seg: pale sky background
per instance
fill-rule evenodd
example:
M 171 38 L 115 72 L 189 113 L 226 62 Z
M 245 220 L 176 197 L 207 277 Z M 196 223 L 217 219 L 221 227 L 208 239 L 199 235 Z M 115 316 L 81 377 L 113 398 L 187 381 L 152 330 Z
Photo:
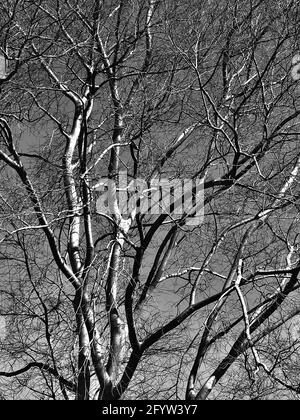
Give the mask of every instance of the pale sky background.
M 6 334 L 6 323 L 5 318 L 4 316 L 0 316 L 0 340 L 5 338 Z

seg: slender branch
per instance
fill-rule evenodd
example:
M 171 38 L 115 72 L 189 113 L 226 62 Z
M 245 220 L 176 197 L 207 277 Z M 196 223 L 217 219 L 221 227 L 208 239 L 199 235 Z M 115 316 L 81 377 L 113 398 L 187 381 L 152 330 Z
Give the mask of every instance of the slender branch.
M 0 376 L 7 377 L 14 377 L 24 373 L 33 368 L 38 368 L 52 375 L 57 379 L 63 383 L 66 388 L 70 391 L 74 393 L 76 392 L 76 385 L 72 382 L 66 379 L 60 375 L 58 374 L 57 370 L 47 364 L 46 364 L 39 362 L 31 362 L 24 367 L 15 371 L 9 372 L 0 371 Z

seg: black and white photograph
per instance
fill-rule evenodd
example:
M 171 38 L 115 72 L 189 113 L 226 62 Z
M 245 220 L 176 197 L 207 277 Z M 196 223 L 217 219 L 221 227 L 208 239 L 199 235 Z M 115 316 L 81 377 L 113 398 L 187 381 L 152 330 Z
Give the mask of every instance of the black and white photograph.
M 293 0 L 4 0 L 0 4 L 0 400 L 89 400 L 98 417 L 163 415 L 200 416 L 201 401 L 300 400 L 300 2 Z

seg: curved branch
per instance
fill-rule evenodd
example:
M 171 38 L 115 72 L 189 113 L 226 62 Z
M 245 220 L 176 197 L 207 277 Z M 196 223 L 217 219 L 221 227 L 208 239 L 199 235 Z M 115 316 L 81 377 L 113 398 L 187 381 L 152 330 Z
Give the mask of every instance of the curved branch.
M 17 376 L 24 373 L 33 368 L 38 368 L 52 375 L 62 383 L 68 390 L 72 392 L 76 392 L 76 385 L 72 382 L 66 379 L 59 374 L 58 374 L 57 370 L 50 366 L 41 362 L 31 362 L 22 368 L 12 372 L 6 372 L 0 371 L 0 376 L 7 377 L 12 377 Z

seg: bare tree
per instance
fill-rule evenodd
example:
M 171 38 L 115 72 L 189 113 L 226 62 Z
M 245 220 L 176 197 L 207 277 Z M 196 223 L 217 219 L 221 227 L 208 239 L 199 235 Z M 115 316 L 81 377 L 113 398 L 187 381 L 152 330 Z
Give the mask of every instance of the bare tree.
M 0 202 L 1 314 L 6 320 L 6 335 L 1 337 L 0 393 L 6 398 L 75 399 L 80 400 L 134 398 L 153 399 L 260 398 L 298 395 L 299 387 L 294 369 L 298 339 L 290 330 L 300 311 L 298 294 L 300 264 L 298 247 L 299 211 L 299 87 L 294 76 L 299 35 L 299 6 L 295 0 L 220 1 L 124 0 L 82 2 L 75 0 L 7 0 L 1 4 L 1 34 L 2 74 L 0 82 L 0 147 L 1 173 Z M 177 212 L 186 197 L 193 205 Z M 176 183 L 189 186 L 177 195 Z M 203 203 L 195 185 L 203 185 Z M 166 179 L 170 195 L 164 197 Z M 122 186 L 125 171 L 128 182 Z M 142 208 L 150 199 L 152 206 Z

